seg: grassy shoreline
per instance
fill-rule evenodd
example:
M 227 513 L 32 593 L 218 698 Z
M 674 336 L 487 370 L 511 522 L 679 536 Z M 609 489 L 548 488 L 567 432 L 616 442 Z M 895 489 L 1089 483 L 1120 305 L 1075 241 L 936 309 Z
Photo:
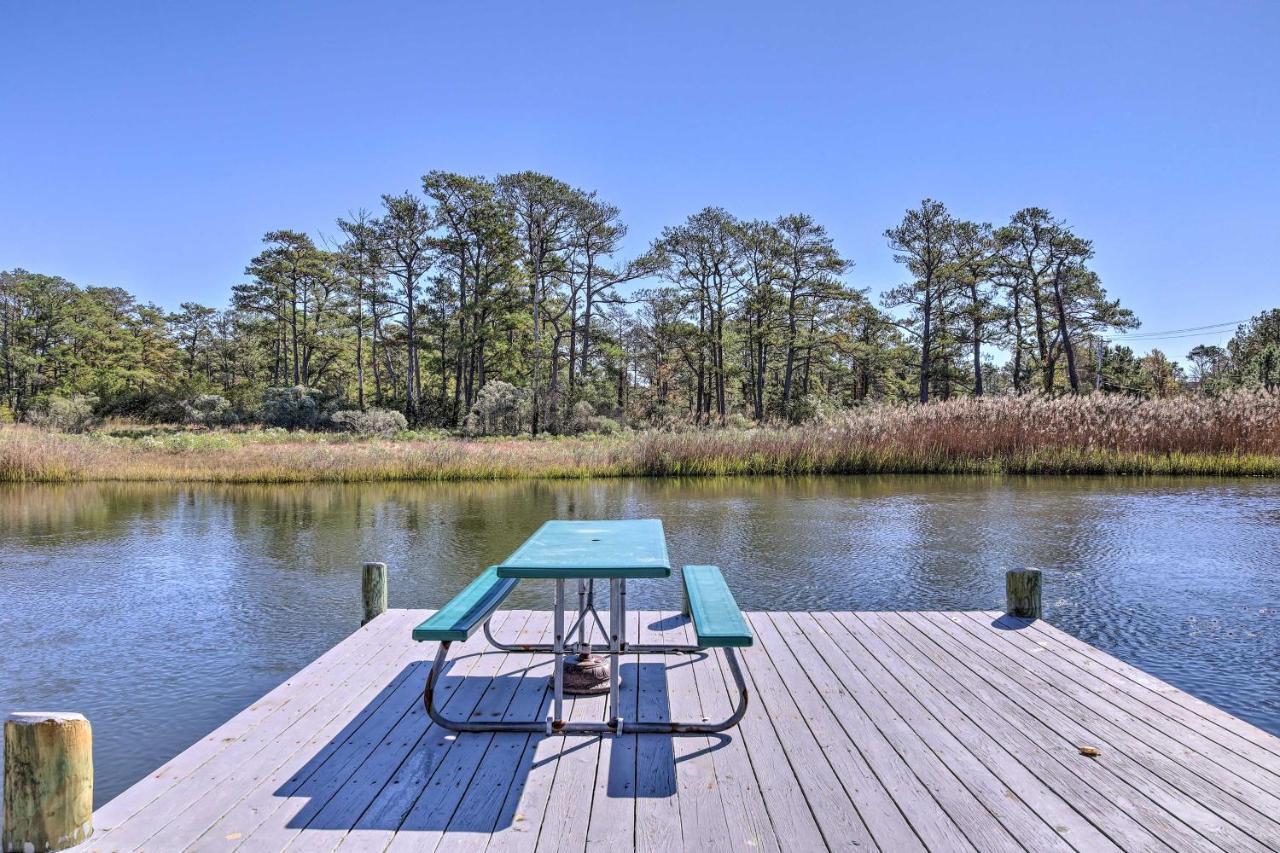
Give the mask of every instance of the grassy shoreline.
M 357 439 L 333 433 L 288 433 L 277 431 L 116 430 L 81 436 L 43 432 L 23 425 L 0 428 L 0 482 L 158 481 L 236 483 L 365 482 L 614 477 L 666 477 L 855 474 L 1161 475 L 1280 476 L 1280 395 L 1244 394 L 1225 397 L 1146 401 L 1109 397 L 962 400 L 931 406 L 879 406 L 851 412 L 836 421 L 797 427 L 634 432 L 621 435 L 530 439 L 474 439 L 408 436 L 401 439 Z
M 828 462 L 720 459 L 637 465 L 624 460 L 597 462 L 582 458 L 592 453 L 575 453 L 577 460 L 522 458 L 535 464 L 523 465 L 464 454 L 465 461 L 454 462 L 459 456 L 431 449 L 408 450 L 391 461 L 376 453 L 358 454 L 337 461 L 329 454 L 296 454 L 296 464 L 264 464 L 247 454 L 229 454 L 217 460 L 133 457 L 106 465 L 85 467 L 55 466 L 34 472 L 6 470 L 0 477 L 0 483 L 152 482 L 242 484 L 441 482 L 546 479 L 777 476 L 924 474 L 1019 476 L 1107 475 L 1261 477 L 1280 477 L 1280 457 L 1224 454 L 1180 453 L 1167 455 L 1068 450 L 1023 453 L 1000 458 L 949 458 L 870 452 Z

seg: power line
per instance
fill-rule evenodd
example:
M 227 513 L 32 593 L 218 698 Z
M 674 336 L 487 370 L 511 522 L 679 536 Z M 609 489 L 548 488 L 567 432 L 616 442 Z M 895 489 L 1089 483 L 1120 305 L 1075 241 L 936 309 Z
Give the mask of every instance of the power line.
M 1234 326 L 1246 321 L 1226 321 L 1217 323 L 1200 326 L 1158 331 L 1147 331 L 1135 332 L 1124 336 L 1162 335 L 1189 332 L 1194 332 L 1219 328 Z
M 1231 331 L 1237 326 L 1245 321 L 1241 320 L 1213 324 L 1204 326 L 1161 331 L 1139 332 L 1109 336 L 1114 339 L 1138 340 L 1145 339 L 1160 339 L 1174 337 L 1185 337 L 1201 335 L 1209 335 Z
M 1220 335 L 1225 334 L 1231 330 L 1225 329 L 1218 332 L 1201 332 L 1185 334 L 1156 336 L 1152 336 L 1141 338 L 1132 338 L 1116 336 L 1108 339 L 1120 343 L 1138 343 L 1152 341 L 1172 340 L 1188 338 L 1198 338 L 1211 337 L 1216 334 Z

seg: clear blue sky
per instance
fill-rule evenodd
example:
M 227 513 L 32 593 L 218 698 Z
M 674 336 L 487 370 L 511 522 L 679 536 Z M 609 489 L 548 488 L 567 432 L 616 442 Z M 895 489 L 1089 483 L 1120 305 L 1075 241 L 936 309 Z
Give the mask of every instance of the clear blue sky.
M 877 293 L 901 279 L 880 234 L 925 195 L 944 200 L 957 215 L 1000 223 L 1021 206 L 1046 206 L 1096 242 L 1096 266 L 1110 292 L 1136 310 L 1148 331 L 1238 320 L 1280 303 L 1280 2 L 939 3 L 935 4 L 761 3 L 18 3 L 0 6 L 0 268 L 25 267 L 89 284 L 117 285 L 168 307 L 189 299 L 222 306 L 265 231 L 282 227 L 332 233 L 335 217 L 411 186 L 430 168 L 485 174 L 536 168 L 598 192 L 621 207 L 631 228 L 628 252 L 640 251 L 661 228 L 710 203 L 749 218 L 806 210 L 825 223 L 857 265 L 849 281 Z M 1200 338 L 1159 344 L 1179 357 Z

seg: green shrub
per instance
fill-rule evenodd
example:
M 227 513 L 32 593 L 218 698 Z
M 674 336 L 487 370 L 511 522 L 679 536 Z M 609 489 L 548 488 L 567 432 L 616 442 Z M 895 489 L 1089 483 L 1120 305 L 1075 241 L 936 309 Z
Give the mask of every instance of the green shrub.
M 821 424 L 828 423 L 840 417 L 845 411 L 828 400 L 811 394 L 801 396 L 793 400 L 786 414 L 787 418 L 791 423 L 800 425 L 807 424 Z
M 609 417 L 596 415 L 589 418 L 583 432 L 599 434 L 600 435 L 613 435 L 623 431 L 624 427 L 619 421 Z
M 464 422 L 464 431 L 470 435 L 513 435 L 519 432 L 529 405 L 528 392 L 503 381 L 491 380 L 481 388 L 474 405 Z
M 220 395 L 210 394 L 203 394 L 182 403 L 184 415 L 183 420 L 187 423 L 208 427 L 231 426 L 239 420 L 232 410 L 230 401 Z
M 365 411 L 351 410 L 342 410 L 334 413 L 330 419 L 333 424 L 344 431 L 357 435 L 366 436 L 394 437 L 408 428 L 407 421 L 404 415 L 398 411 L 381 409 L 370 409 Z
M 292 430 L 305 429 L 314 429 L 321 425 L 326 417 L 326 399 L 324 393 L 317 389 L 299 386 L 280 388 L 270 388 L 266 390 L 259 416 L 264 425 Z
M 46 429 L 72 433 L 84 433 L 101 422 L 94 411 L 99 399 L 93 395 L 73 394 L 69 396 L 50 395 L 37 400 L 27 415 L 26 420 L 33 425 Z
M 592 422 L 596 414 L 594 406 L 588 401 L 583 400 L 574 404 L 566 424 L 566 432 L 570 434 L 578 434 L 591 431 Z

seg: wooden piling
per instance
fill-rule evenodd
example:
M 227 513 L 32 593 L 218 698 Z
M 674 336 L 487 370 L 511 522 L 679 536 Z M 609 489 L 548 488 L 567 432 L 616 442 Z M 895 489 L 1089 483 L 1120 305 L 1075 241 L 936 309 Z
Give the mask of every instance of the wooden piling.
M 3 851 L 53 851 L 65 849 L 83 842 L 92 834 L 93 792 L 92 736 L 89 721 L 79 713 L 41 712 L 19 712 L 8 715 L 4 728 Z
M 1037 619 L 1042 618 L 1042 572 L 1037 569 L 1009 570 L 1006 575 L 1006 614 L 1015 617 Z
M 388 596 L 387 567 L 385 563 L 377 562 L 365 562 L 363 566 L 363 581 L 362 585 L 363 613 L 362 625 L 366 624 L 379 615 L 386 611 L 388 607 Z

